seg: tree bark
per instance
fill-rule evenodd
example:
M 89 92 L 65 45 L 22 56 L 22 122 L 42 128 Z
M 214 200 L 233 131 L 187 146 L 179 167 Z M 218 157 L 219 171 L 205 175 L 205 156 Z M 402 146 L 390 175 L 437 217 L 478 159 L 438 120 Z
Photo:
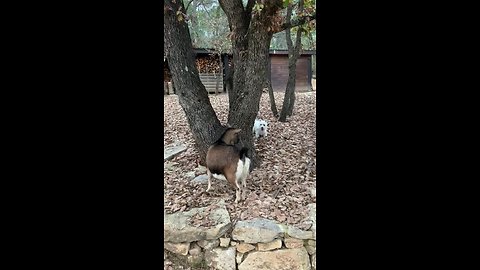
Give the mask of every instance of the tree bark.
M 285 122 L 287 117 L 292 115 L 295 99 L 296 67 L 296 63 L 300 53 L 301 43 L 301 37 L 302 29 L 299 27 L 297 30 L 296 36 L 295 47 L 293 46 L 291 37 L 290 28 L 286 28 L 286 38 L 289 54 L 289 75 L 285 92 L 284 100 L 282 108 L 279 119 L 280 122 Z M 292 12 L 292 5 L 291 2 L 287 8 L 287 24 L 290 23 L 290 19 Z M 301 11 L 303 8 L 303 0 L 299 0 L 299 10 Z
M 267 69 L 266 84 L 266 88 L 267 86 L 270 102 L 271 110 L 273 115 L 277 118 L 279 115 L 278 116 L 278 111 L 276 105 L 275 100 L 272 83 L 271 80 L 271 65 L 270 61 L 267 61 Z
M 220 53 L 218 54 L 219 60 L 219 66 L 220 64 L 219 73 L 216 81 L 215 94 L 216 96 L 218 93 L 219 86 L 221 81 L 223 77 L 223 64 L 221 55 Z
M 231 95 L 229 93 L 229 108 L 228 123 L 232 126 L 243 129 L 240 134 L 242 139 L 241 144 L 251 150 L 253 168 L 260 164 L 254 146 L 252 131 L 253 124 L 259 110 L 259 105 L 266 74 L 266 64 L 268 60 L 270 42 L 273 34 L 272 23 L 277 12 L 282 6 L 282 0 L 266 1 L 263 9 L 259 12 L 252 12 L 252 8 L 255 1 L 249 0 L 246 9 L 243 8 L 242 1 L 238 0 L 219 0 L 221 6 L 227 16 L 231 30 L 233 54 L 233 62 L 235 67 L 234 78 L 234 88 Z
M 165 45 L 168 51 L 167 58 L 172 74 L 172 78 L 180 104 L 185 113 L 189 125 L 198 150 L 200 154 L 200 163 L 205 165 L 205 159 L 208 148 L 221 134 L 224 130 L 219 121 L 212 107 L 206 90 L 204 86 L 201 82 L 195 64 L 195 58 L 189 31 L 188 26 L 184 19 L 180 21 L 175 13 L 181 8 L 184 10 L 182 1 L 165 0 L 164 6 Z
M 238 99 L 239 93 L 238 94 L 239 89 L 244 89 L 245 79 L 245 65 L 248 53 L 248 44 L 247 33 L 250 22 L 250 12 L 244 8 L 241 0 L 219 0 L 220 6 L 227 16 L 230 30 L 230 37 L 232 44 L 233 64 L 235 68 L 235 72 L 233 74 L 233 88 L 228 92 L 229 102 L 229 108 L 231 108 Z M 230 119 L 231 115 L 231 111 L 230 109 L 228 118 Z

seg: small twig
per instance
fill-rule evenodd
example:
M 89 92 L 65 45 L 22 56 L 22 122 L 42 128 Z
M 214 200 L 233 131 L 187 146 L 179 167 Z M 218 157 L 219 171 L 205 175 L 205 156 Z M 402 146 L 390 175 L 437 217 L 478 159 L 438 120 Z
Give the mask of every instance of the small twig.
M 284 185 L 280 186 L 275 192 L 274 191 L 273 198 L 276 198 L 281 189 L 284 188 Z

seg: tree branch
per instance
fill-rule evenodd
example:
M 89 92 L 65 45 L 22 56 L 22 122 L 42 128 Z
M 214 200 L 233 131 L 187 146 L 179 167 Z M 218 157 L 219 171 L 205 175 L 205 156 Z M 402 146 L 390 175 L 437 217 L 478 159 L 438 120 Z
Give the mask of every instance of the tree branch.
M 190 5 L 194 0 L 190 0 L 188 4 L 187 5 L 185 10 L 188 11 L 188 9 Z
M 306 16 L 298 18 L 290 22 L 287 22 L 281 25 L 279 29 L 273 33 L 275 33 L 282 32 L 288 28 L 292 28 L 297 26 L 302 25 L 308 22 L 316 19 L 316 12 L 311 15 Z

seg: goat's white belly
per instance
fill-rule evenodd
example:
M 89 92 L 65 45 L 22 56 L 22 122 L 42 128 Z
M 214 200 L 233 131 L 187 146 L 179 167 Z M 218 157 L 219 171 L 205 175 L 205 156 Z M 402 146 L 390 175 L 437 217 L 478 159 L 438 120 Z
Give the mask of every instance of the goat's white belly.
M 248 158 L 246 158 L 246 162 L 245 163 L 241 160 L 238 161 L 237 167 L 235 175 L 236 179 L 239 179 L 248 175 L 250 163 L 250 159 Z M 227 180 L 223 174 L 218 174 L 212 173 L 212 176 L 217 179 L 226 181 Z

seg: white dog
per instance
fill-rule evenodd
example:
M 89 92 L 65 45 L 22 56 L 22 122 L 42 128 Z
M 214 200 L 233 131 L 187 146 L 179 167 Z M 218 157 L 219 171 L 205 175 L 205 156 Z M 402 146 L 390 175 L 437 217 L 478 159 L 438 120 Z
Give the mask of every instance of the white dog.
M 268 132 L 267 131 L 268 127 L 268 123 L 264 120 L 259 119 L 255 119 L 255 122 L 253 127 L 252 132 L 255 136 L 256 140 L 257 139 L 260 137 L 267 137 Z

